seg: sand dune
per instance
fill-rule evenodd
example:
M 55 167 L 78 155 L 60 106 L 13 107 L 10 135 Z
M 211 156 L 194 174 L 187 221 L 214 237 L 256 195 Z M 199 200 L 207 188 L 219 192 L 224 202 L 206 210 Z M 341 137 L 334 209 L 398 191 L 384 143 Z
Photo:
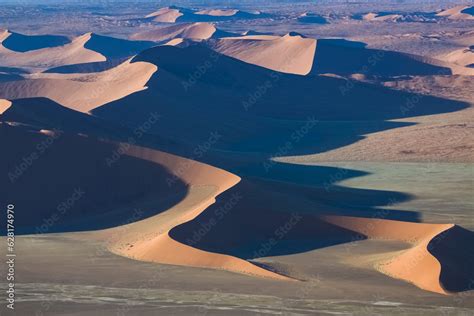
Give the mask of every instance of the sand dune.
M 458 6 L 438 12 L 436 15 L 442 17 L 444 17 L 455 20 L 470 20 L 474 19 L 474 7 L 470 6 L 466 6 L 460 5 L 462 6 Z
M 19 215 L 15 220 L 17 232 L 27 233 L 93 230 L 115 227 L 93 233 L 92 237 L 105 240 L 112 251 L 118 254 L 140 260 L 179 265 L 220 269 L 256 276 L 288 280 L 288 278 L 266 270 L 245 260 L 231 256 L 202 251 L 173 240 L 168 234 L 169 230 L 195 217 L 214 201 L 215 196 L 236 184 L 240 178 L 223 170 L 170 154 L 128 144 L 98 141 L 93 137 L 79 136 L 61 131 L 33 130 L 27 127 L 17 127 L 2 123 L 0 127 L 1 142 L 7 146 L 17 143 L 23 144 L 2 157 L 2 170 L 14 179 L 7 190 L 9 197 L 14 198 L 17 206 L 26 209 L 35 209 L 34 213 Z M 53 141 L 54 145 L 37 154 L 32 171 L 17 172 L 13 166 L 15 161 L 20 161 L 25 152 L 34 151 L 36 144 Z M 40 183 L 55 165 L 56 174 L 48 176 L 48 185 L 43 185 L 43 190 L 24 198 L 23 190 L 31 190 Z M 67 199 L 72 195 L 75 202 L 64 210 L 55 207 L 58 195 Z M 46 219 L 54 218 L 54 226 L 42 222 Z M 61 189 L 51 190 L 57 183 L 61 183 Z M 90 153 L 84 157 L 83 152 Z
M 47 47 L 31 50 L 26 48 L 22 50 L 16 51 L 8 49 L 3 43 L 11 37 L 12 33 L 6 31 L 3 36 L 2 44 L 0 47 L 0 62 L 2 66 L 11 67 L 20 67 L 31 71 L 38 72 L 53 68 L 71 65 L 102 62 L 128 58 L 147 48 L 154 46 L 154 42 L 138 41 L 130 41 L 89 33 L 76 37 L 70 42 L 63 45 L 53 45 L 47 42 L 43 42 L 42 38 L 47 36 L 40 36 L 40 43 Z M 34 45 L 37 41 L 33 35 L 33 40 L 29 40 L 29 36 L 21 35 L 22 41 L 24 40 L 30 45 Z M 20 36 L 13 33 L 14 37 Z
M 170 264 L 219 269 L 256 276 L 287 280 L 288 278 L 259 267 L 245 260 L 232 256 L 204 251 L 189 246 L 177 241 L 170 237 L 169 232 L 175 227 L 192 220 L 211 204 L 215 202 L 215 196 L 235 185 L 240 179 L 233 175 L 222 170 L 170 155 L 166 156 L 147 149 L 132 147 L 126 154 L 138 157 L 166 166 L 168 170 L 190 187 L 190 191 L 182 201 L 163 213 L 146 220 L 98 233 L 97 237 L 108 241 L 110 249 L 116 253 L 139 260 Z
M 464 48 L 450 52 L 450 53 L 438 56 L 439 60 L 444 60 L 451 63 L 454 63 L 461 66 L 467 67 L 474 68 L 474 46 Z
M 0 114 L 1 114 L 7 110 L 11 105 L 11 101 L 3 99 L 0 99 Z
M 63 74 L 45 73 L 41 73 L 28 76 L 19 80 L 0 82 L 0 97 L 9 99 L 13 99 L 37 97 L 47 97 L 71 109 L 86 113 L 99 106 L 118 99 L 135 92 L 146 88 L 145 86 L 148 80 L 157 69 L 155 65 L 142 62 L 131 63 L 129 60 L 111 69 L 102 72 L 90 73 Z
M 76 38 L 70 43 L 61 46 L 53 47 L 48 47 L 40 49 L 23 52 L 19 52 L 13 51 L 7 48 L 2 44 L 0 47 L 0 63 L 2 66 L 13 67 L 21 67 L 27 69 L 40 70 L 66 65 L 92 62 L 105 61 L 106 57 L 99 53 L 86 48 L 85 47 L 86 43 L 91 39 L 91 34 L 86 34 Z M 8 39 L 11 33 L 8 32 L 3 40 Z
M 399 20 L 403 17 L 401 15 L 397 14 L 388 14 L 372 13 L 368 13 L 362 16 L 362 20 L 367 21 L 375 21 L 373 22 L 380 21 L 392 21 L 394 22 Z
M 93 113 L 98 116 L 133 126 L 144 120 L 148 112 L 158 108 L 160 113 L 170 118 L 182 117 L 181 112 L 185 109 L 194 123 L 179 130 L 172 128 L 173 120 L 167 120 L 153 127 L 152 133 L 172 138 L 184 139 L 191 144 L 204 142 L 215 129 L 223 136 L 218 148 L 231 150 L 237 148 L 244 152 L 249 151 L 273 153 L 279 145 L 280 137 L 287 138 L 292 131 L 312 117 L 321 121 L 334 120 L 339 121 L 343 120 L 353 122 L 371 120 L 378 121 L 387 119 L 404 118 L 407 114 L 399 108 L 408 99 L 417 97 L 414 95 L 350 81 L 322 76 L 297 76 L 278 73 L 237 60 L 214 52 L 201 45 L 192 45 L 184 48 L 168 46 L 160 46 L 146 51 L 137 56 L 135 61 L 142 61 L 156 65 L 158 70 L 147 83 L 148 89 L 133 94 L 95 109 Z M 466 104 L 428 97 L 423 97 L 417 105 L 408 111 L 410 117 L 457 110 L 465 108 Z M 336 137 L 345 145 L 360 140 L 360 135 L 348 130 Z M 311 137 L 298 145 L 302 148 L 294 149 L 300 154 L 308 151 L 314 153 L 315 146 L 310 144 Z M 261 135 L 267 139 L 262 146 L 254 147 L 256 135 Z M 259 87 L 266 92 L 252 102 L 252 96 L 259 92 Z M 287 122 L 294 121 L 296 125 L 279 124 L 275 119 L 283 119 Z M 346 94 L 341 93 L 341 89 L 350 85 L 350 93 Z M 203 73 L 199 72 L 199 65 L 209 65 Z M 226 100 L 226 106 L 222 106 L 217 100 Z M 204 93 L 212 88 L 213 96 Z M 321 129 L 316 128 L 311 131 L 325 133 Z M 350 111 L 358 103 L 358 111 Z M 327 150 L 335 145 L 328 142 Z M 238 83 L 239 94 L 234 92 Z M 189 77 L 194 73 L 199 73 L 197 77 Z M 153 104 L 147 100 L 156 100 Z
M 145 17 L 151 19 L 156 22 L 170 23 L 181 22 L 204 22 L 221 21 L 243 19 L 253 19 L 265 17 L 268 15 L 258 12 L 252 13 L 234 9 L 218 9 L 196 10 L 173 6 L 162 8 L 157 11 L 150 14 Z
M 210 44 L 210 47 L 223 54 L 234 57 L 247 62 L 281 72 L 305 75 L 311 71 L 313 61 L 316 48 L 316 41 L 313 39 L 305 38 L 298 34 L 287 34 L 285 36 L 271 40 L 263 40 L 259 37 L 254 36 L 250 37 L 246 36 L 239 38 L 226 38 L 218 40 Z
M 468 281 L 474 276 L 465 267 L 473 262 L 473 257 L 465 257 L 466 262 L 455 257 L 448 258 L 456 251 L 463 253 L 465 249 L 474 238 L 474 233 L 465 230 L 452 224 L 433 224 L 413 223 L 375 219 L 333 216 L 323 217 L 328 222 L 362 234 L 372 239 L 397 240 L 409 243 L 413 246 L 405 251 L 386 255 L 390 258 L 380 261 L 377 267 L 383 272 L 390 276 L 408 281 L 423 289 L 447 295 L 451 289 L 457 291 L 468 286 Z M 441 274 L 450 275 L 452 278 L 444 278 Z
M 4 47 L 10 50 L 23 53 L 29 51 L 53 47 L 61 46 L 71 42 L 67 37 L 62 36 L 48 35 L 24 35 L 19 33 L 11 32 L 5 30 L 1 36 L 0 34 L 0 41 Z
M 183 12 L 182 14 L 179 9 L 174 7 L 165 7 L 167 8 L 162 8 L 157 11 L 150 14 L 145 17 L 146 18 L 152 18 L 154 22 L 174 23 L 179 17 L 183 16 Z
M 197 39 L 201 40 L 210 38 L 216 31 L 215 26 L 209 23 L 202 23 L 199 22 L 195 23 L 184 23 L 162 28 L 147 31 L 138 33 L 131 36 L 132 39 L 143 40 L 155 41 L 156 42 L 167 41 L 178 38 L 187 39 Z

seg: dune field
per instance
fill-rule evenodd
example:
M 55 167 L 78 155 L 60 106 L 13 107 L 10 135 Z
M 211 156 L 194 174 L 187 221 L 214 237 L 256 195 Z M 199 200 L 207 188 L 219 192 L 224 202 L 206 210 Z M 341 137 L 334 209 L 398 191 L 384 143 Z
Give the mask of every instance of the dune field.
M 474 6 L 467 4 L 375 1 L 371 3 L 270 1 L 261 5 L 249 2 L 203 3 L 194 5 L 181 1 L 162 7 L 148 1 L 90 3 L 44 1 L 2 5 L 0 27 L 0 167 L 3 177 L 0 193 L 5 214 L 0 248 L 9 261 L 1 267 L 6 296 L 0 315 L 298 315 L 474 315 L 474 97 Z

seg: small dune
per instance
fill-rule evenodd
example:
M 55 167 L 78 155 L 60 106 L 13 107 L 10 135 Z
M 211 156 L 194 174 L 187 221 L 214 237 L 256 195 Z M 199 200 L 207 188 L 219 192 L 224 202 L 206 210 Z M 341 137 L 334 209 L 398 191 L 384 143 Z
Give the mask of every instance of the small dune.
M 167 27 L 159 28 L 143 32 L 137 33 L 131 36 L 132 39 L 153 41 L 157 42 L 166 41 L 172 40 L 177 38 L 186 39 L 195 39 L 202 40 L 210 38 L 216 31 L 215 26 L 209 23 L 202 23 L 199 22 L 195 23 L 185 23 L 174 25 Z
M 462 6 L 457 6 L 449 9 L 443 10 L 442 11 L 435 14 L 439 17 L 444 17 L 449 19 L 458 20 L 470 20 L 474 19 L 474 7 L 472 6 L 466 6 L 460 5 Z

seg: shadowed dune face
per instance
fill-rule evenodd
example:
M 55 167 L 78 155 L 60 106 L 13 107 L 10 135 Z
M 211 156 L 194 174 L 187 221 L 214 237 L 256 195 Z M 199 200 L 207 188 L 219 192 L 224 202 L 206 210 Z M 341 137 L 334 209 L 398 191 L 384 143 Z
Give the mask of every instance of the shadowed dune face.
M 17 233 L 48 233 L 65 231 L 90 230 L 112 227 L 145 218 L 165 210 L 183 199 L 188 189 L 186 184 L 177 179 L 171 188 L 166 181 L 174 177 L 169 170 L 161 165 L 122 153 L 123 148 L 118 144 L 101 142 L 91 138 L 67 134 L 59 130 L 40 133 L 22 128 L 0 124 L 0 142 L 9 149 L 1 158 L 2 173 L 8 178 L 2 180 L 9 185 L 5 187 L 7 196 L 15 201 L 16 207 L 24 211 L 18 213 L 15 219 Z M 151 198 L 154 202 L 152 209 L 142 209 Z
M 62 36 L 50 35 L 25 35 L 13 32 L 1 42 L 4 47 L 13 51 L 18 52 L 26 52 L 40 49 L 61 46 L 71 42 L 67 37 Z
M 109 64 L 115 65 L 115 62 L 110 62 L 76 65 L 57 68 L 51 70 L 52 73 L 48 72 L 25 78 L 18 78 L 18 80 L 9 80 L 4 82 L 0 82 L 0 97 L 11 99 L 42 97 L 47 97 L 71 109 L 86 113 L 90 110 L 101 105 L 120 98 L 137 91 L 145 89 L 145 85 L 151 76 L 157 69 L 155 65 L 139 62 L 135 63 L 131 63 L 127 60 L 109 69 L 102 71 L 97 71 L 102 67 L 109 67 Z M 85 73 L 80 73 L 82 71 L 87 71 L 88 67 L 97 72 Z M 79 71 L 79 73 L 71 73 L 73 71 Z
M 360 73 L 368 75 L 385 76 L 427 75 L 447 75 L 451 74 L 451 70 L 446 67 L 436 66 L 417 59 L 416 57 L 396 52 L 362 48 L 354 46 L 339 40 L 318 40 L 313 69 L 312 71 L 316 73 L 330 73 L 346 75 L 356 73 Z
M 305 38 L 298 34 L 291 33 L 282 37 L 270 38 L 260 38 L 256 39 L 251 37 L 231 38 L 225 38 L 209 42 L 209 47 L 225 55 L 239 59 L 246 62 L 281 72 L 304 75 L 311 74 L 334 74 L 346 76 L 353 74 L 361 74 L 368 76 L 388 77 L 414 75 L 424 76 L 431 75 L 448 75 L 452 73 L 451 67 L 435 65 L 438 61 L 396 52 L 366 48 L 364 43 L 354 42 L 337 39 L 319 39 Z
M 474 233 L 456 225 L 438 235 L 429 242 L 427 248 L 430 253 L 440 261 L 441 267 L 441 271 L 439 279 L 442 286 L 446 291 L 451 292 L 469 291 L 474 289 L 474 261 L 474 254 L 473 250 L 474 240 Z

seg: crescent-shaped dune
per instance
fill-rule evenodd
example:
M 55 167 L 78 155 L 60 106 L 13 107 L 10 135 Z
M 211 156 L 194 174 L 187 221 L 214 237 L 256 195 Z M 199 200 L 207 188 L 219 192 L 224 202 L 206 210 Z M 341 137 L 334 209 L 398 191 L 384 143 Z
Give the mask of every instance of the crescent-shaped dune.
M 395 278 L 404 280 L 426 290 L 443 294 L 449 294 L 450 289 L 457 291 L 467 288 L 467 284 L 474 274 L 467 267 L 473 263 L 473 258 L 469 255 L 463 259 L 452 257 L 452 252 L 466 253 L 466 249 L 474 239 L 474 233 L 465 230 L 453 224 L 436 224 L 414 223 L 380 219 L 363 218 L 340 216 L 324 216 L 324 220 L 330 223 L 362 234 L 371 239 L 394 240 L 410 243 L 412 248 L 392 254 L 386 254 L 387 259 L 381 260 L 376 267 L 383 273 Z M 443 274 L 451 275 L 451 278 L 443 278 Z
M 215 201 L 216 196 L 239 182 L 240 178 L 226 171 L 201 163 L 159 151 L 124 143 L 106 142 L 90 137 L 43 129 L 35 131 L 24 127 L 17 127 L 2 123 L 0 127 L 0 141 L 6 146 L 21 143 L 22 147 L 16 147 L 1 157 L 1 168 L 12 180 L 7 192 L 9 196 L 16 201 L 16 205 L 32 212 L 20 214 L 15 220 L 18 232 L 28 233 L 68 231 L 85 231 L 101 229 L 89 236 L 104 241 L 113 252 L 139 260 L 226 270 L 256 276 L 285 280 L 290 279 L 236 257 L 203 251 L 173 240 L 167 233 L 173 228 L 194 218 Z M 38 157 L 35 162 L 35 172 L 30 172 L 26 169 L 18 171 L 19 166 L 14 167 L 16 161 L 22 161 L 25 152 L 37 152 Z M 73 193 L 77 195 L 74 205 L 64 210 L 55 207 L 58 195 L 66 198 Z M 54 142 L 54 146 L 44 148 L 40 154 L 37 143 Z M 42 222 L 46 219 L 54 218 L 55 226 L 51 227 Z M 48 183 L 42 185 L 42 192 L 32 189 L 42 183 L 47 176 Z M 46 176 L 56 165 L 54 175 Z M 60 182 L 61 188 L 53 189 Z M 25 197 L 25 190 L 32 193 Z M 88 151 L 87 157 L 80 154 Z
M 60 46 L 70 43 L 70 39 L 64 36 L 50 35 L 24 35 L 19 33 L 6 31 L 5 29 L 0 36 L 0 41 L 4 47 L 16 52 L 22 52 L 22 53 L 34 50 Z
M 117 59 L 123 60 L 132 56 L 145 49 L 152 47 L 157 44 L 152 42 L 142 41 L 133 41 L 104 36 L 92 33 L 87 33 L 75 38 L 70 42 L 63 45 L 58 45 L 58 43 L 43 43 L 43 48 L 38 47 L 33 50 L 25 49 L 37 42 L 36 37 L 45 38 L 49 38 L 48 35 L 36 36 L 29 36 L 8 32 L 6 30 L 0 38 L 0 65 L 8 67 L 18 67 L 35 72 L 39 72 L 50 69 L 71 65 L 105 62 L 105 61 L 112 62 Z M 22 45 L 18 51 L 9 49 L 5 44 L 11 36 L 20 37 L 29 45 Z

